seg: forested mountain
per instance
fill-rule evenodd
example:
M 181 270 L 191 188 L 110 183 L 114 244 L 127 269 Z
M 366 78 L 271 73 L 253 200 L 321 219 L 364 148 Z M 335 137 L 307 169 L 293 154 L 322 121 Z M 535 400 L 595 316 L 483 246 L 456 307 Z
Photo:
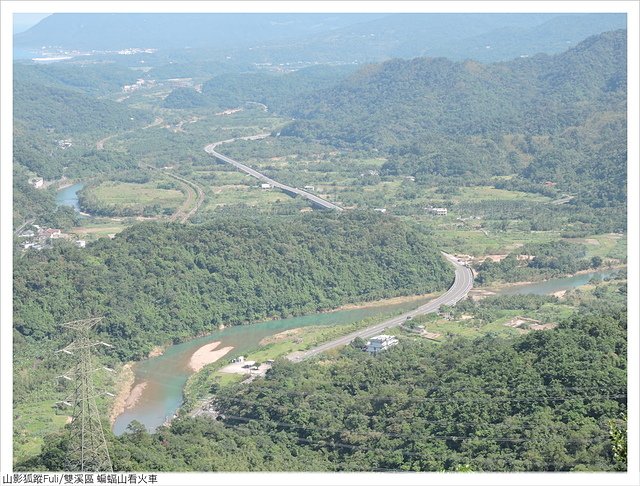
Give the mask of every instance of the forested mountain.
M 247 102 L 256 102 L 265 104 L 270 110 L 283 113 L 289 111 L 300 97 L 322 89 L 333 87 L 358 68 L 352 65 L 340 66 L 320 66 L 307 68 L 288 73 L 280 74 L 260 72 L 237 74 L 223 74 L 215 77 L 203 84 L 201 94 L 194 90 L 182 89 L 174 90 L 165 100 L 165 106 L 173 108 L 187 108 L 191 106 L 211 106 L 222 109 L 238 107 Z
M 590 38 L 564 53 L 554 56 L 541 55 L 509 62 L 484 65 L 473 61 L 455 62 L 440 58 L 419 58 L 408 61 L 396 60 L 363 68 L 335 87 L 304 96 L 290 112 L 297 120 L 283 130 L 283 134 L 321 141 L 344 147 L 374 148 L 388 155 L 391 161 L 384 169 L 389 173 L 402 173 L 426 177 L 430 175 L 481 177 L 518 173 L 525 179 L 538 183 L 547 181 L 559 182 L 562 189 L 575 191 L 594 204 L 593 191 L 605 197 L 605 201 L 623 202 L 625 198 L 626 156 L 626 31 L 618 30 Z
M 31 66 L 14 64 L 14 91 L 14 165 L 25 167 L 46 179 L 55 179 L 63 176 L 63 166 L 68 168 L 67 175 L 76 176 L 92 172 L 104 172 L 135 167 L 137 162 L 118 153 L 101 152 L 81 146 L 80 140 L 87 139 L 92 146 L 100 139 L 110 134 L 141 127 L 153 120 L 153 116 L 147 112 L 131 108 L 113 101 L 99 98 L 95 95 L 119 90 L 121 86 L 136 79 L 136 72 L 115 66 L 108 68 L 104 66 Z M 61 149 L 59 142 L 67 139 L 72 144 L 67 149 Z
M 35 83 L 46 86 L 79 90 L 86 94 L 101 96 L 111 92 L 120 92 L 123 85 L 132 84 L 141 76 L 141 72 L 111 63 L 99 64 L 68 64 L 64 63 L 52 64 L 31 64 L 15 63 L 13 67 L 14 80 L 18 83 Z
M 300 101 L 291 114 L 304 120 L 290 126 L 289 133 L 305 133 L 313 130 L 321 139 L 360 143 L 382 148 L 420 138 L 426 134 L 476 136 L 524 132 L 531 135 L 544 135 L 557 132 L 559 128 L 582 122 L 590 114 L 607 106 L 611 111 L 624 109 L 626 84 L 626 31 L 616 31 L 592 38 L 558 56 L 540 56 L 503 63 L 485 65 L 472 61 L 458 63 L 442 58 L 418 58 L 408 61 L 398 59 L 365 67 L 335 87 L 310 94 Z M 355 123 L 350 131 L 345 128 Z
M 114 240 L 102 239 L 82 250 L 69 245 L 47 252 L 30 252 L 18 256 L 14 264 L 14 320 L 16 332 L 16 353 L 20 354 L 23 343 L 36 343 L 57 338 L 56 323 L 91 315 L 106 315 L 102 331 L 117 345 L 119 357 L 124 360 L 137 359 L 147 354 L 154 345 L 191 337 L 217 329 L 218 324 L 239 324 L 277 317 L 284 317 L 337 307 L 344 303 L 444 289 L 451 284 L 453 273 L 429 238 L 397 220 L 369 214 L 353 213 L 340 215 L 326 214 L 282 219 L 238 220 L 227 216 L 201 226 L 149 223 L 136 225 L 119 234 Z
M 626 15 L 288 14 L 56 14 L 16 38 L 17 45 L 109 50 L 50 65 L 14 62 L 14 223 L 66 229 L 86 247 L 59 238 L 40 250 L 19 248 L 28 239 L 13 238 L 13 385 L 14 417 L 15 469 L 61 469 L 68 437 L 60 432 L 41 440 L 49 431 L 64 428 L 65 412 L 50 410 L 73 386 L 56 380 L 67 366 L 54 352 L 68 342 L 59 324 L 91 316 L 104 316 L 94 334 L 115 347 L 95 350 L 95 362 L 114 368 L 147 357 L 152 349 L 206 335 L 219 328 L 326 311 L 345 304 L 446 290 L 455 276 L 439 249 L 488 258 L 473 264 L 476 286 L 508 283 L 560 276 L 627 260 L 624 234 L 626 221 L 627 139 L 626 30 L 599 32 L 626 24 Z M 401 343 L 376 357 L 363 352 L 361 341 L 301 363 L 277 360 L 267 374 L 241 385 L 202 369 L 196 394 L 187 387 L 179 418 L 150 435 L 136 422 L 120 438 L 106 433 L 116 471 L 625 471 L 627 342 L 626 275 L 617 280 L 569 291 L 562 296 L 507 296 L 463 301 L 445 312 L 417 317 L 394 329 Z M 183 189 L 184 213 L 190 204 L 196 215 L 184 224 L 79 214 L 69 207 L 56 207 L 55 185 L 37 190 L 27 182 L 33 175 L 84 183 L 95 208 L 115 207 L 116 195 L 144 208 L 157 188 Z M 282 203 L 281 193 L 255 188 L 255 180 L 204 154 L 205 144 L 234 137 L 243 140 L 223 145 L 225 154 L 252 165 L 274 179 L 332 196 L 346 211 L 299 211 L 305 202 Z M 218 419 L 189 418 L 194 403 L 208 394 Z M 521 318 L 544 323 L 544 331 L 503 327 Z M 114 94 L 141 77 L 155 82 L 125 96 Z M 428 323 L 441 337 L 436 343 L 409 329 Z M 244 353 L 270 353 L 289 345 L 275 342 Z M 125 47 L 158 47 L 155 53 L 114 53 Z M 428 205 L 447 207 L 448 215 L 436 217 L 424 209 Z M 275 136 L 253 141 L 249 135 L 269 131 Z M 220 109 L 247 107 L 221 117 Z
M 62 86 L 58 83 L 52 84 L 30 79 L 28 70 L 22 76 L 20 72 L 14 79 L 14 119 L 16 124 L 28 126 L 30 130 L 54 130 L 57 136 L 63 138 L 67 136 L 99 131 L 106 133 L 117 131 L 123 131 L 138 126 L 152 118 L 149 114 L 134 110 L 112 101 L 98 99 L 79 90 Z

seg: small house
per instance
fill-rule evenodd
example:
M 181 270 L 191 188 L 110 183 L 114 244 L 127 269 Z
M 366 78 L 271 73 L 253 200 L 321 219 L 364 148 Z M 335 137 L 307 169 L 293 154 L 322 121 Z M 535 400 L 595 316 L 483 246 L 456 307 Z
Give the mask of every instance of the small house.
M 38 235 L 47 238 L 53 238 L 60 237 L 61 233 L 60 229 L 51 228 L 47 228 L 45 229 L 41 229 L 38 231 Z
M 314 191 L 315 189 L 316 188 L 312 185 L 305 185 L 304 188 L 305 190 Z
M 28 180 L 28 183 L 34 187 L 34 188 L 39 189 L 43 187 L 44 183 L 44 179 L 41 177 L 33 177 Z
M 262 189 L 271 189 L 272 187 L 272 185 L 268 183 L 262 183 L 261 186 Z
M 437 216 L 446 216 L 448 211 L 447 212 L 447 208 L 435 208 L 431 207 L 433 208 L 428 208 L 428 211 Z
M 394 336 L 388 335 L 379 335 L 371 338 L 367 343 L 366 351 L 372 354 L 378 353 L 398 344 L 400 342 Z

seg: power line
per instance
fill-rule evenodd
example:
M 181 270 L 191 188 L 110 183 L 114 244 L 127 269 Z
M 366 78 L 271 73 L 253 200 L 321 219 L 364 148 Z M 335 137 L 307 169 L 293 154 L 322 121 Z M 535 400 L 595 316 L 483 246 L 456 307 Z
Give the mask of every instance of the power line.
M 74 335 L 74 341 L 55 353 L 62 353 L 76 356 L 76 363 L 74 369 L 58 377 L 76 383 L 72 396 L 58 403 L 73 406 L 72 420 L 69 426 L 69 442 L 67 454 L 65 458 L 65 470 L 72 471 L 103 471 L 112 472 L 113 468 L 96 401 L 97 396 L 93 385 L 92 374 L 103 368 L 93 368 L 91 355 L 94 347 L 99 346 L 113 347 L 101 341 L 95 341 L 91 338 L 90 329 L 103 318 L 97 317 L 64 323 L 61 326 L 72 331 Z

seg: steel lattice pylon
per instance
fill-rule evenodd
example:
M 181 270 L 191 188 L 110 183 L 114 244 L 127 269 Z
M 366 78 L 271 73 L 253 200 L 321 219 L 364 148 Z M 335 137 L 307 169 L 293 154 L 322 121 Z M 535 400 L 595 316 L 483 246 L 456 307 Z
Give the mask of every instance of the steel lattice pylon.
M 64 327 L 74 332 L 75 340 L 59 352 L 74 355 L 78 359 L 72 372 L 61 376 L 68 380 L 72 380 L 68 375 L 74 375 L 75 388 L 73 395 L 61 403 L 73 406 L 72 420 L 69 426 L 70 433 L 68 451 L 65 461 L 65 471 L 105 471 L 110 473 L 113 469 L 105 436 L 96 402 L 96 395 L 92 379 L 92 374 L 102 368 L 94 369 L 91 356 L 93 347 L 100 345 L 111 346 L 105 343 L 91 339 L 90 329 L 103 318 L 99 317 L 64 323 Z

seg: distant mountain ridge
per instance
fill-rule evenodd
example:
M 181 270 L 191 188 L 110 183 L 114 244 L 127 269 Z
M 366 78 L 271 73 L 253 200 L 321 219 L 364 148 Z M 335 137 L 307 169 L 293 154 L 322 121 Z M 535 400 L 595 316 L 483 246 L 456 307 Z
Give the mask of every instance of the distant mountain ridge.
M 408 58 L 420 56 L 447 57 L 456 60 L 471 58 L 485 62 L 504 60 L 540 52 L 551 53 L 559 52 L 593 34 L 626 27 L 626 15 L 621 14 L 374 14 L 247 14 L 53 14 L 27 31 L 14 36 L 14 45 L 21 48 L 51 46 L 73 49 L 115 50 L 130 47 L 171 49 L 194 48 L 218 49 L 226 55 L 240 56 L 246 62 L 281 62 L 296 61 L 325 62 L 375 62 L 395 57 Z
M 167 48 L 227 48 L 250 45 L 268 40 L 278 41 L 299 35 L 329 30 L 379 17 L 381 14 L 254 14 L 153 13 L 149 14 L 136 13 L 76 14 L 52 14 L 27 31 L 14 36 L 14 45 L 25 47 L 56 46 L 79 49 L 122 49 L 128 47 Z

